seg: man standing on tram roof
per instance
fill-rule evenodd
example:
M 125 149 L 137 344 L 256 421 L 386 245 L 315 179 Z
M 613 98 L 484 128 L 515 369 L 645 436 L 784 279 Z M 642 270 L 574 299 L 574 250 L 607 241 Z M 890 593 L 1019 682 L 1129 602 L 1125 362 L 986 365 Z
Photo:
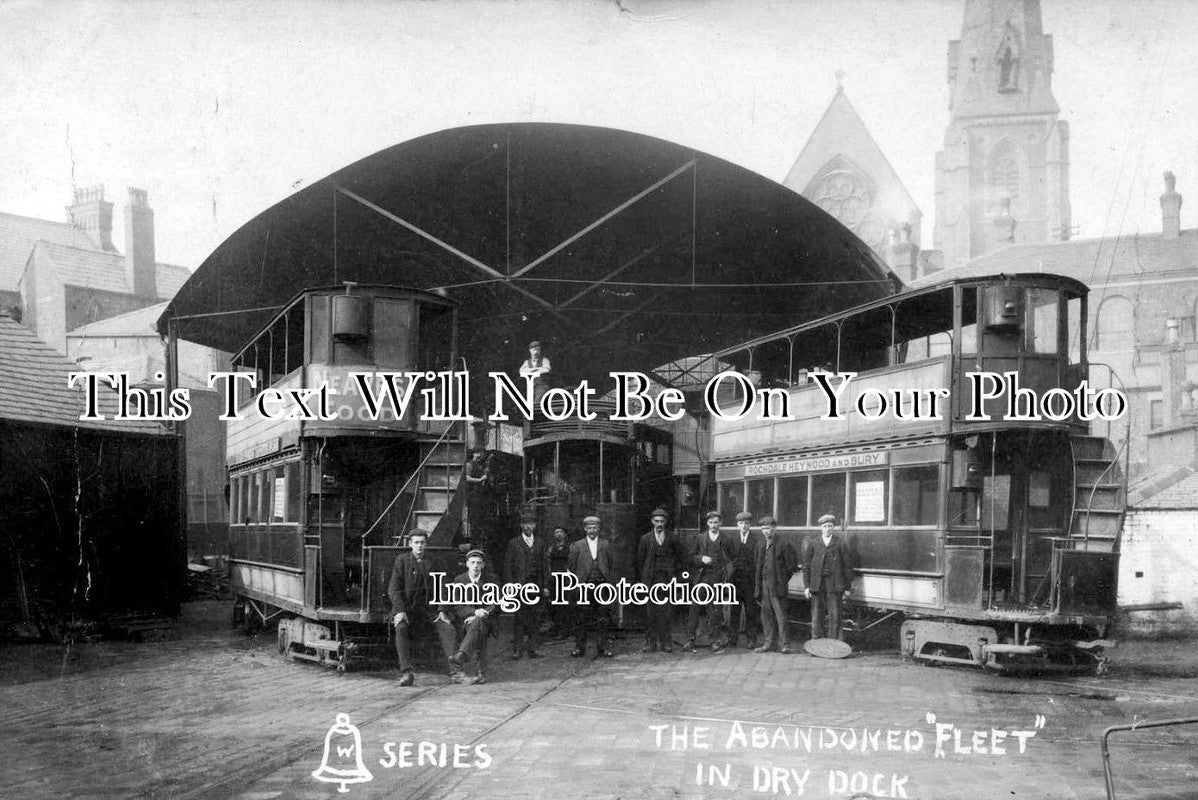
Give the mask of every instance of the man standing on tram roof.
M 515 584 L 535 584 L 543 596 L 548 594 L 547 558 L 545 542 L 536 535 L 536 509 L 526 505 L 520 512 L 520 534 L 511 538 L 508 543 L 504 563 L 505 582 Z M 541 604 L 521 604 L 514 614 L 511 660 L 518 660 L 525 651 L 529 658 L 541 658 L 542 654 L 538 651 Z M 527 649 L 523 642 L 527 635 Z
M 487 639 L 493 628 L 498 606 L 482 602 L 468 603 L 447 606 L 445 610 L 462 628 L 462 637 L 449 661 L 458 669 L 473 658 L 477 659 L 477 675 L 467 678 L 460 670 L 453 675 L 456 682 L 468 684 L 484 684 L 487 659 Z M 481 602 L 486 594 L 484 586 L 493 585 L 491 592 L 499 593 L 497 584 L 492 576 L 484 572 L 485 552 L 475 549 L 467 552 L 466 571 L 455 578 L 454 583 L 472 587 L 471 592 Z
M 395 629 L 395 642 L 401 673 L 400 686 L 410 686 L 415 684 L 411 651 L 411 636 L 435 632 L 447 660 L 455 652 L 455 632 L 449 616 L 431 604 L 433 597 L 432 573 L 442 571 L 432 555 L 426 554 L 427 532 L 415 529 L 409 536 L 410 552 L 400 554 L 395 558 L 388 585 L 388 596 L 394 613 L 392 623 Z M 455 675 L 460 671 L 451 663 L 451 675 Z
M 708 531 L 696 540 L 688 555 L 686 567 L 692 588 L 699 583 L 714 584 L 726 581 L 731 577 L 734 557 L 731 541 L 720 533 L 721 517 L 719 511 L 710 511 L 706 518 Z M 700 615 L 705 615 L 713 652 L 720 652 L 723 646 L 724 630 L 722 607 L 714 603 L 716 593 L 713 589 L 711 604 L 691 604 L 688 614 L 687 629 L 687 639 L 683 647 L 683 652 L 693 652 L 698 631 Z
M 588 516 L 583 521 L 586 536 L 571 545 L 568 558 L 568 569 L 580 583 L 611 583 L 615 574 L 613 558 L 608 543 L 599 537 L 600 519 L 596 516 Z M 588 631 L 593 632 L 597 641 L 596 657 L 612 657 L 613 653 L 608 648 L 609 615 L 607 607 L 596 602 L 594 596 L 590 596 L 588 605 L 579 604 L 575 610 L 576 644 L 571 657 L 581 657 L 585 655 Z
M 737 514 L 737 533 L 732 539 L 734 550 L 732 582 L 736 589 L 737 604 L 731 608 L 731 625 L 729 647 L 735 647 L 742 629 L 746 639 L 746 648 L 755 649 L 761 626 L 760 609 L 755 594 L 756 556 L 762 539 L 761 534 L 752 529 L 752 516 L 748 511 Z
M 845 541 L 835 533 L 836 516 L 832 514 L 825 514 L 818 519 L 822 534 L 812 539 L 808 546 L 808 552 L 803 564 L 805 585 L 804 595 L 811 601 L 812 629 L 812 639 L 825 637 L 825 621 L 827 622 L 826 635 L 831 638 L 842 639 L 841 616 L 843 598 L 849 595 L 854 575 Z
M 640 581 L 647 586 L 659 583 L 668 583 L 675 578 L 683 563 L 684 555 L 675 533 L 666 528 L 667 514 L 663 508 L 656 508 L 651 513 L 652 530 L 642 535 L 638 543 L 637 562 Z M 643 652 L 655 652 L 659 648 L 666 652 L 673 652 L 671 628 L 672 608 L 668 603 L 656 604 L 651 602 L 646 605 L 646 639 Z
M 762 540 L 757 554 L 754 587 L 755 596 L 760 605 L 760 617 L 765 642 L 753 652 L 764 653 L 777 648 L 780 653 L 787 654 L 791 652 L 789 647 L 786 608 L 789 580 L 799 569 L 799 560 L 793 545 L 777 538 L 775 517 L 767 516 L 760 520 Z

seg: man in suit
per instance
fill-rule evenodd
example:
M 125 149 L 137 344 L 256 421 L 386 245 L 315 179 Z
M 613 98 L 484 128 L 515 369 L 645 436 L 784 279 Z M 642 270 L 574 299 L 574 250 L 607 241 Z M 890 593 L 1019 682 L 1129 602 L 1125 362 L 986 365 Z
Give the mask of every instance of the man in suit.
M 521 534 L 509 540 L 504 561 L 505 582 L 520 584 L 535 584 L 542 595 L 547 595 L 547 557 L 545 543 L 536 534 L 536 509 L 531 507 L 524 507 L 520 513 Z M 540 620 L 540 605 L 522 604 L 515 613 L 513 623 L 512 660 L 518 660 L 524 651 L 529 658 L 542 658 L 538 651 Z M 527 636 L 527 646 L 525 651 L 525 636 Z
M 699 536 L 688 553 L 686 568 L 689 573 L 689 580 L 692 587 L 700 583 L 713 584 L 731 580 L 734 557 L 732 542 L 720 532 L 721 517 L 718 511 L 710 511 L 706 517 L 707 531 Z M 683 647 L 683 652 L 693 652 L 701 614 L 705 615 L 713 652 L 719 653 L 723 649 L 724 629 L 722 607 L 713 602 L 705 605 L 692 604 L 689 610 L 687 626 L 687 639 Z
M 585 537 L 573 543 L 570 548 L 567 569 L 582 583 L 611 583 L 615 576 L 614 563 L 608 543 L 599 537 L 600 519 L 596 516 L 588 516 L 583 521 Z M 575 613 L 576 635 L 572 657 L 584 657 L 588 632 L 593 632 L 597 640 L 596 658 L 614 656 L 608 647 L 609 616 L 607 607 L 597 603 L 592 596 L 588 605 L 578 604 Z
M 658 507 L 651 512 L 652 530 L 643 535 L 638 542 L 637 562 L 640 581 L 647 586 L 659 583 L 668 583 L 675 578 L 683 563 L 684 556 L 675 533 L 666 529 L 667 513 Z M 672 607 L 668 604 L 649 603 L 646 607 L 646 642 L 642 652 L 656 652 L 659 647 L 666 652 L 672 652 L 671 615 Z
M 788 635 L 786 608 L 789 580 L 799 569 L 798 557 L 793 545 L 777 538 L 775 518 L 767 516 L 760 520 L 761 541 L 757 555 L 755 567 L 754 594 L 760 605 L 760 620 L 764 635 L 764 643 L 753 651 L 764 654 L 776 648 L 783 654 L 790 654 Z
M 804 560 L 805 595 L 811 602 L 812 626 L 812 639 L 823 638 L 825 634 L 825 614 L 827 623 L 826 636 L 841 639 L 841 614 L 843 598 L 849 594 L 854 576 L 845 542 L 835 531 L 836 516 L 826 513 L 818 519 L 822 534 L 809 542 L 807 556 Z
M 567 572 L 570 546 L 565 528 L 559 525 L 553 529 L 553 539 L 546 549 L 546 579 L 549 586 L 556 586 L 553 574 Z M 549 611 L 552 622 L 552 627 L 549 633 L 550 638 L 560 638 L 573 636 L 572 607 L 569 602 L 570 598 L 566 596 L 558 597 L 554 596 L 551 600 Z
M 761 535 L 752 529 L 752 515 L 748 512 L 741 512 L 736 516 L 737 534 L 731 537 L 734 553 L 732 575 L 732 582 L 736 589 L 737 604 L 731 607 L 730 628 L 728 646 L 736 647 L 740 633 L 744 632 L 747 648 L 752 649 L 757 648 L 757 639 L 760 632 L 760 610 L 755 594 L 756 554 L 762 540 Z
M 477 661 L 477 675 L 468 678 L 460 671 L 453 676 L 458 683 L 473 684 L 484 683 L 487 658 L 487 639 L 494 626 L 497 609 L 496 605 L 483 602 L 469 602 L 447 606 L 447 613 L 461 629 L 462 637 L 450 662 L 459 668 L 475 657 Z M 492 576 L 484 572 L 485 552 L 476 549 L 468 552 L 466 562 L 467 571 L 455 577 L 454 583 L 476 587 L 480 601 L 484 585 L 498 585 Z
M 409 535 L 410 552 L 400 554 L 395 558 L 388 585 L 388 594 L 391 604 L 396 647 L 401 673 L 400 686 L 410 686 L 415 684 L 411 651 L 411 636 L 436 632 L 446 659 L 455 652 L 455 635 L 449 616 L 432 604 L 433 592 L 431 573 L 440 571 L 440 565 L 426 552 L 427 534 L 418 529 Z M 451 665 L 451 674 L 457 670 Z

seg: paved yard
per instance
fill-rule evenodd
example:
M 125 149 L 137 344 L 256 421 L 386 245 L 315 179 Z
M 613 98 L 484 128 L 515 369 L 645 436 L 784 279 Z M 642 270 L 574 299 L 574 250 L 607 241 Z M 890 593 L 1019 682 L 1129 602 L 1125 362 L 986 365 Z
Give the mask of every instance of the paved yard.
M 875 651 L 840 662 L 744 651 L 642 656 L 637 639 L 618 642 L 618 658 L 602 661 L 569 659 L 567 643 L 550 644 L 541 662 L 495 660 L 492 683 L 470 687 L 451 685 L 443 674 L 421 673 L 415 688 L 398 687 L 394 668 L 343 675 L 278 657 L 271 634 L 249 640 L 224 628 L 224 606 L 207 604 L 189 607 L 182 640 L 146 645 L 87 644 L 69 653 L 39 645 L 0 648 L 1 798 L 219 798 L 300 800 L 342 796 L 310 775 L 321 764 L 326 733 L 341 713 L 358 729 L 370 781 L 346 787 L 352 798 L 731 798 L 735 797 L 1104 798 L 1099 737 L 1105 726 L 1138 720 L 1198 715 L 1198 653 L 1193 642 L 1130 643 L 1117 653 L 1110 678 L 1007 679 L 965 669 L 931 668 L 905 663 L 893 652 Z M 1111 756 L 1120 798 L 1198 798 L 1198 727 L 1116 734 Z M 337 745 L 352 744 L 352 737 L 333 735 L 335 763 Z

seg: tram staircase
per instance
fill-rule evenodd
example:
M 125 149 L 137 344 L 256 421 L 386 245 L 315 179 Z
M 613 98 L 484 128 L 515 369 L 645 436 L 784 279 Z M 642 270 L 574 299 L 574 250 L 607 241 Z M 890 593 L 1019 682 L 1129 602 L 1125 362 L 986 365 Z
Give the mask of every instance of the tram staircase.
M 467 458 L 467 444 L 462 438 L 453 438 L 452 431 L 449 436 L 421 444 L 421 464 L 411 514 L 403 530 L 404 534 L 413 529 L 424 530 L 429 536 L 429 545 L 435 547 L 450 547 L 462 522 L 465 505 L 464 474 Z
M 1120 464 L 1120 453 L 1109 440 L 1102 436 L 1071 436 L 1071 447 L 1074 470 L 1074 499 L 1067 544 L 1072 549 L 1096 552 L 1117 552 L 1125 512 L 1127 492 L 1126 476 Z

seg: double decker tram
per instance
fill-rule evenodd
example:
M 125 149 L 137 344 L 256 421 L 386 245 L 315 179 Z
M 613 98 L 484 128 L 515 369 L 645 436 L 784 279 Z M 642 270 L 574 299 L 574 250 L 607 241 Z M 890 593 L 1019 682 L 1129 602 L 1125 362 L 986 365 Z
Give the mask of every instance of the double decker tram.
M 742 510 L 776 516 L 781 534 L 801 548 L 818 530 L 816 520 L 827 512 L 839 518 L 857 571 L 850 603 L 862 611 L 906 616 L 899 633 L 904 656 L 930 662 L 974 664 L 1001 670 L 1023 665 L 1105 668 L 1104 640 L 1116 603 L 1118 544 L 1127 491 L 1120 453 L 1106 439 L 1090 435 L 1082 417 L 1095 411 L 1092 397 L 1068 409 L 1065 396 L 1073 397 L 1089 372 L 1085 352 L 1086 286 L 1073 279 L 1043 273 L 945 280 L 750 341 L 715 355 L 757 378 L 757 407 L 741 419 L 714 414 L 710 442 L 720 505 L 726 516 Z M 1024 393 L 1018 411 L 1035 399 L 1053 398 L 1033 419 L 1011 419 L 1007 409 L 1013 379 Z M 973 410 L 972 372 L 1002 375 Z M 790 419 L 762 419 L 763 402 L 789 403 Z M 828 392 L 812 372 L 857 373 L 844 387 L 829 377 Z M 791 596 L 802 596 L 801 576 L 791 582 Z M 724 412 L 739 404 L 728 397 L 719 405 Z M 935 415 L 929 397 L 942 388 Z
M 417 527 L 430 533 L 429 550 L 442 551 L 450 567 L 459 556 L 454 540 L 463 512 L 467 444 L 463 423 L 425 421 L 416 402 L 400 417 L 386 404 L 373 419 L 351 373 L 449 371 L 456 360 L 456 305 L 433 293 L 396 287 L 351 284 L 299 291 L 233 358 L 233 370 L 253 374 L 257 389 L 240 391 L 238 414 L 227 425 L 227 457 L 230 488 L 230 573 L 236 616 L 249 628 L 278 620 L 279 650 L 290 655 L 343 668 L 379 642 L 390 613 L 386 597 L 387 580 L 404 533 Z M 329 419 L 313 419 L 267 406 L 267 417 L 254 399 L 263 389 L 302 391 L 327 386 Z M 317 411 L 318 398 L 308 398 L 309 412 Z

